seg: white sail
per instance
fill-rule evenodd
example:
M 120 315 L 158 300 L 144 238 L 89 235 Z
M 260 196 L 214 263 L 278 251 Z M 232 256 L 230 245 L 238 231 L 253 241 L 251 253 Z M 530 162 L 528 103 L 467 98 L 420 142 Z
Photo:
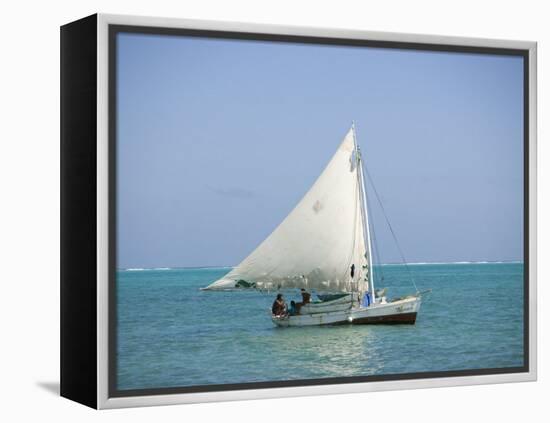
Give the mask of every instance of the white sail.
M 207 289 L 229 289 L 237 287 L 254 287 L 260 289 L 304 288 L 333 292 L 365 291 L 367 280 L 367 262 L 368 252 L 366 248 L 361 211 L 363 206 L 356 146 L 352 128 L 345 137 L 327 166 L 304 197 L 276 229 L 247 257 L 235 268 L 221 279 L 208 286 Z M 352 280 L 350 269 L 353 263 L 355 270 Z

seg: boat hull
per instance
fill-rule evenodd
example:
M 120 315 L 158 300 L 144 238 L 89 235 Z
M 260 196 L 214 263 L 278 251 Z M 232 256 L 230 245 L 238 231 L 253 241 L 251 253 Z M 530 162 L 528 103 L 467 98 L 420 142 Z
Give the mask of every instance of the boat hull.
M 404 299 L 387 303 L 377 304 L 370 307 L 351 310 L 350 315 L 351 324 L 414 324 L 421 304 L 421 297 L 410 297 Z
M 279 327 L 296 327 L 347 324 L 355 324 L 359 325 L 368 324 L 414 324 L 421 304 L 421 297 L 413 296 L 400 300 L 384 303 L 377 303 L 367 307 L 356 307 L 348 310 L 323 313 L 307 314 L 279 317 L 272 317 L 273 323 Z
M 368 324 L 415 324 L 416 320 L 417 312 L 411 313 L 403 313 L 390 315 L 376 316 L 368 316 L 356 319 L 351 323 L 355 325 Z
M 307 314 L 279 317 L 272 317 L 272 320 L 275 325 L 279 327 L 293 327 L 316 326 L 342 324 L 348 324 L 349 310 L 344 311 L 338 311 L 323 313 Z
M 353 296 L 349 295 L 335 300 L 320 302 L 313 302 L 300 306 L 300 315 L 304 315 L 313 314 L 335 312 L 343 311 L 348 310 L 352 308 L 352 297 Z

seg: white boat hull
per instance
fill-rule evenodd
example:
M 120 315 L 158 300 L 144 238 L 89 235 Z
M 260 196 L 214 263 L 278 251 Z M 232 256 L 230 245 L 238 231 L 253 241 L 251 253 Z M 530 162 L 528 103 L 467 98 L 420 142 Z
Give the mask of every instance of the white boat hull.
M 390 302 L 378 302 L 367 307 L 354 307 L 348 310 L 309 314 L 302 314 L 290 316 L 284 316 L 278 317 L 272 316 L 272 320 L 275 325 L 281 327 L 294 327 L 345 324 L 414 324 L 416 320 L 416 316 L 420 308 L 421 300 L 421 296 L 411 296 L 406 298 Z

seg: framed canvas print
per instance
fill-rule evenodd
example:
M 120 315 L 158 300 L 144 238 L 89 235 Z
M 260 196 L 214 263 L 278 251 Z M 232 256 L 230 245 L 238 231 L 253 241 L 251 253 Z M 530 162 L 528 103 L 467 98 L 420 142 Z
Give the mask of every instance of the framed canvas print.
M 526 42 L 108 15 L 97 14 L 61 27 L 61 395 L 95 408 L 106 408 L 536 380 L 536 43 Z

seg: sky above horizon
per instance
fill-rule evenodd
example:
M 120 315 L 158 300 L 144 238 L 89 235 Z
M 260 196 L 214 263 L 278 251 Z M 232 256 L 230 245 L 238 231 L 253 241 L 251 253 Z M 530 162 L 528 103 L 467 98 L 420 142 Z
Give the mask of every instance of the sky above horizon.
M 521 57 L 490 55 L 211 39 L 160 35 L 118 34 L 117 45 L 117 268 L 237 266 L 285 217 L 314 183 L 355 119 L 364 159 L 404 253 L 409 262 L 438 262 L 523 260 L 523 62 Z M 400 262 L 400 256 L 369 185 L 370 210 L 382 263 Z

